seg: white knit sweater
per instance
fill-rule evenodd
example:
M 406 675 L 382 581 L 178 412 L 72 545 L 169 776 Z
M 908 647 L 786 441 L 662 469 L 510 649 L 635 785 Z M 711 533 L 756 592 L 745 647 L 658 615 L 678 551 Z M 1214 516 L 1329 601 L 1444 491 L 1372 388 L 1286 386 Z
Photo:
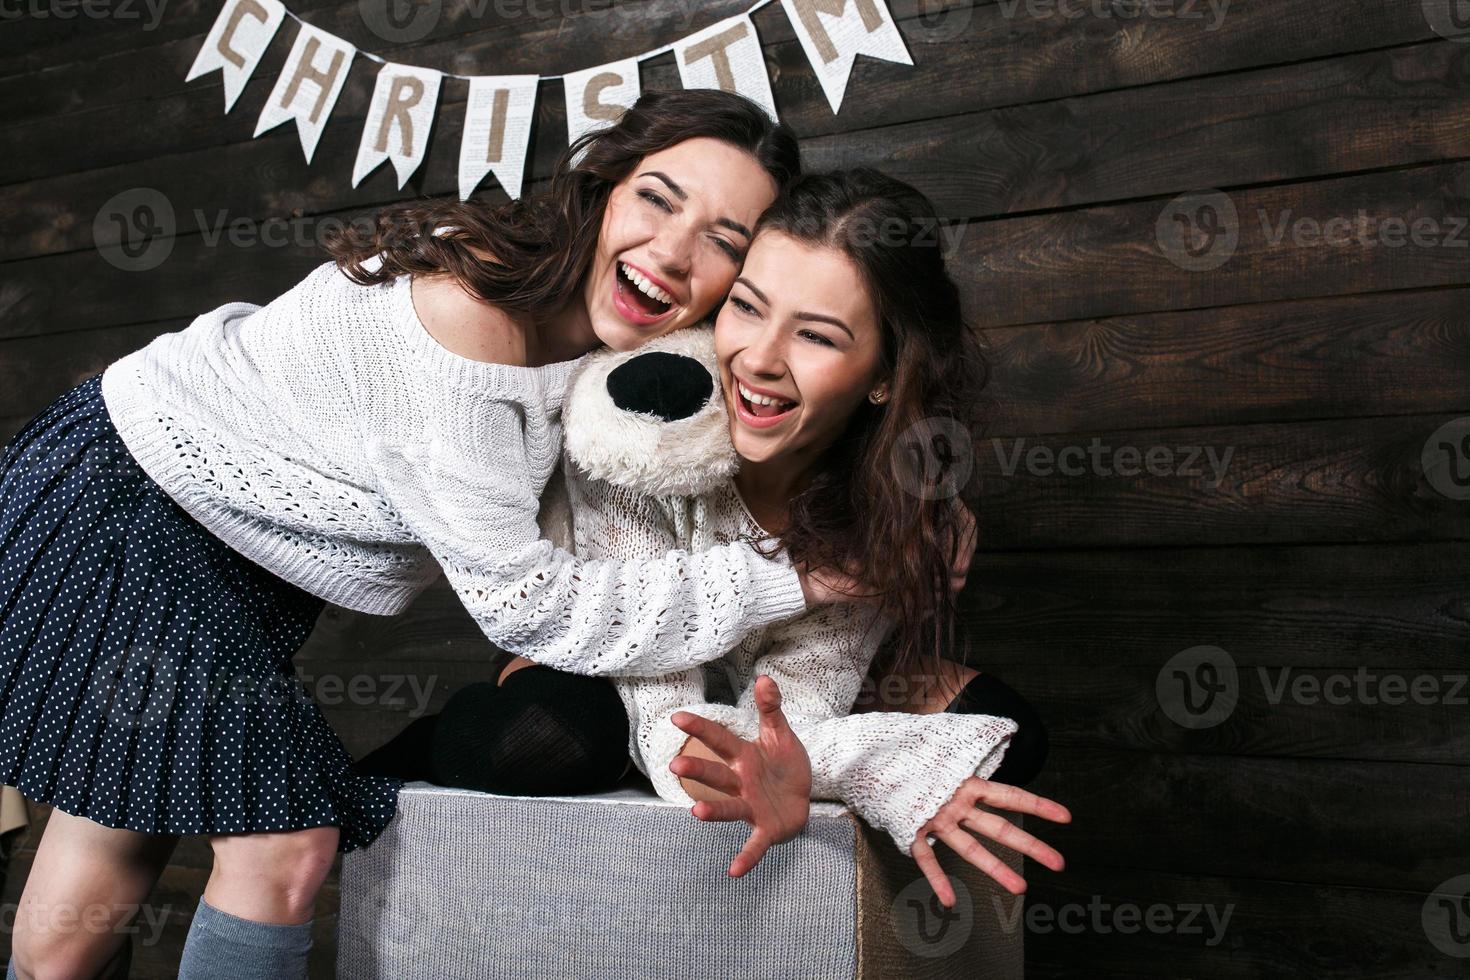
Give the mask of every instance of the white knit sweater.
M 689 805 L 694 803 L 667 767 L 689 737 L 669 721 L 681 709 L 720 722 L 742 738 L 753 739 L 759 728 L 754 699 L 754 677 L 767 673 L 779 684 L 786 716 L 808 751 L 812 765 L 814 799 L 843 800 L 870 824 L 887 831 L 906 856 L 918 832 L 969 776 L 988 777 L 999 765 L 1016 724 L 1010 719 L 980 714 L 875 712 L 849 715 L 873 657 L 891 627 L 868 608 L 854 604 L 835 604 L 753 631 L 723 659 L 658 677 L 619 677 L 614 680 L 630 718 L 630 754 L 663 798 Z M 650 497 L 582 475 L 569 460 L 565 472 L 577 555 L 634 559 L 678 547 L 694 551 L 736 546 L 755 551 L 749 542 L 766 538 L 730 482 L 697 497 Z
M 561 454 L 561 402 L 575 361 L 530 368 L 476 362 L 451 353 L 431 338 L 414 312 L 407 275 L 377 286 L 359 286 L 327 261 L 266 306 L 230 302 L 111 364 L 102 376 L 103 399 L 124 442 L 143 469 L 192 516 L 231 546 L 285 580 L 334 603 L 367 613 L 396 614 L 442 571 L 486 635 L 501 648 L 562 670 L 592 674 L 658 674 L 718 658 L 750 631 L 805 611 L 800 583 L 792 568 L 735 545 L 694 555 L 666 550 L 631 561 L 580 561 L 541 538 L 536 522 L 538 499 Z

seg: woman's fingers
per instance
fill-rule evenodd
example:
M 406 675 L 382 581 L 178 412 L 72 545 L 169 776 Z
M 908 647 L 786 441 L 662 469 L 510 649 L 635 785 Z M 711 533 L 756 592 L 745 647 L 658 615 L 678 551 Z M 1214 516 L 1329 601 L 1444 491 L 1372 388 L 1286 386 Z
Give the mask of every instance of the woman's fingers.
M 1013 894 L 1022 894 L 1026 889 L 1026 881 L 1002 861 L 979 844 L 964 828 L 957 827 L 942 830 L 936 829 L 933 833 L 974 866 L 992 878 Z
M 740 778 L 727 766 L 713 761 L 690 756 L 676 756 L 669 764 L 669 770 L 682 779 L 688 779 L 701 783 L 710 788 L 731 795 L 738 795 L 741 787 Z
M 927 841 L 927 828 L 920 831 L 910 848 L 911 854 L 926 877 L 931 887 L 942 904 L 947 908 L 953 908 L 956 903 L 956 896 L 948 877 L 941 867 L 932 847 Z
M 695 804 L 691 811 L 695 818 L 709 822 L 751 821 L 751 807 L 746 801 L 732 797 L 727 799 L 712 801 L 701 801 Z
M 961 821 L 964 826 L 1038 862 L 1053 871 L 1062 871 L 1065 863 L 1061 853 L 1000 815 L 979 810 L 975 810 Z
M 1070 823 L 1072 818 L 1069 809 L 1055 801 L 1045 798 L 1008 784 L 984 781 L 977 795 L 977 800 L 993 808 L 1003 809 L 1036 816 L 1056 823 Z
M 757 676 L 754 687 L 754 699 L 758 712 L 761 734 L 779 738 L 794 735 L 782 708 L 783 699 L 777 683 L 771 676 L 762 674 Z
M 770 842 L 762 833 L 756 831 L 751 833 L 742 849 L 732 861 L 728 871 L 730 877 L 741 877 L 758 864 L 769 848 Z
M 746 743 L 721 724 L 686 711 L 677 711 L 670 717 L 671 722 L 682 731 L 697 738 L 727 762 L 734 762 L 739 758 Z

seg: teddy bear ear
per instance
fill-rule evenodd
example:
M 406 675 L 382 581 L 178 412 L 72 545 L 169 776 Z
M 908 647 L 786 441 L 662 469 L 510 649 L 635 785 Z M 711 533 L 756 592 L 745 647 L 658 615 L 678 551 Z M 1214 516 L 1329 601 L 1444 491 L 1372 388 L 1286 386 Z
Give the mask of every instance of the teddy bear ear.
M 694 327 L 681 330 L 628 352 L 605 351 L 589 355 L 570 384 L 562 410 L 567 452 L 574 465 L 588 476 L 649 496 L 693 496 L 709 492 L 732 477 L 738 465 L 719 382 L 711 327 Z

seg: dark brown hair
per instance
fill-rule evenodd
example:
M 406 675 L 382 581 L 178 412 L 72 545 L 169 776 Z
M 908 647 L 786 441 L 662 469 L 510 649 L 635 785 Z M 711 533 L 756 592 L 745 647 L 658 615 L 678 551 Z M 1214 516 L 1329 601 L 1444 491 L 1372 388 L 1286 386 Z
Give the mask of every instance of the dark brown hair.
M 933 437 L 974 440 L 989 409 L 980 396 L 988 380 L 988 366 L 978 339 L 964 320 L 959 289 L 946 271 L 940 224 L 932 203 L 914 187 L 868 168 L 802 176 L 762 216 L 756 232 L 778 231 L 808 245 L 837 250 L 855 265 L 878 312 L 882 337 L 882 368 L 888 379 L 889 398 L 879 406 L 865 400 L 839 438 L 818 461 L 811 481 L 791 502 L 788 527 L 778 538 L 794 559 L 814 568 L 844 569 L 881 594 L 882 612 L 898 623 L 890 643 L 872 670 L 902 670 L 955 650 L 956 614 L 948 582 L 960 539 L 955 480 L 922 482 L 939 474 L 935 457 L 916 467 L 915 450 L 929 455 Z M 970 441 L 951 450 L 968 454 Z
M 474 295 L 508 311 L 542 315 L 562 307 L 579 289 L 596 248 L 605 206 L 613 186 L 629 175 L 644 157 L 692 138 L 709 136 L 748 151 L 781 187 L 800 173 L 799 150 L 790 129 L 772 120 L 757 104 L 740 96 L 713 90 L 645 92 L 614 126 L 579 137 L 559 158 L 546 193 L 497 205 L 484 200 L 437 199 L 391 206 L 377 213 L 372 230 L 349 225 L 325 241 L 325 248 L 348 277 L 362 286 L 386 282 L 403 273 L 451 272 Z M 384 259 L 376 269 L 366 270 L 361 263 L 382 252 Z M 494 257 L 490 262 L 474 255 L 470 246 Z M 456 229 L 436 236 L 431 232 L 441 227 Z

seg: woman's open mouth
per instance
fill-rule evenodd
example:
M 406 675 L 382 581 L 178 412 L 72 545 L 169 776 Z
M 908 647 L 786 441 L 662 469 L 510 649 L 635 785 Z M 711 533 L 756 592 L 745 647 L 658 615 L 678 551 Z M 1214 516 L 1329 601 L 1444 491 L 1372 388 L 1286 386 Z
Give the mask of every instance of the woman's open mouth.
M 736 399 L 736 416 L 744 423 L 756 428 L 766 428 L 779 424 L 795 412 L 798 402 L 783 399 L 754 391 L 735 378 Z
M 634 267 L 624 262 L 618 262 L 614 280 L 613 301 L 620 314 L 633 323 L 643 325 L 657 322 L 671 313 L 675 308 L 674 297 Z

